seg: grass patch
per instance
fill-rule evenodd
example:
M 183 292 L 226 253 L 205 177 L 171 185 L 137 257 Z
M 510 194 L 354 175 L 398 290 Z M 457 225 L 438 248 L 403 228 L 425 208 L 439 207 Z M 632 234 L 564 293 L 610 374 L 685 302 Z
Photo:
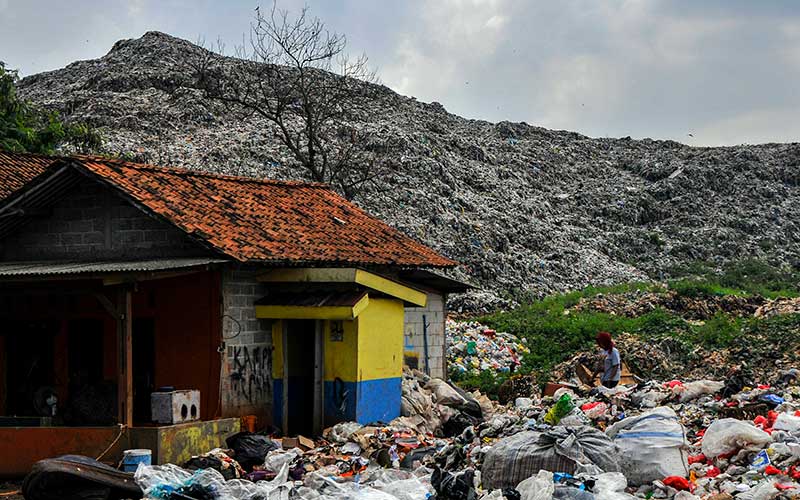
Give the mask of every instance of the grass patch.
M 634 319 L 596 311 L 579 311 L 569 310 L 583 298 L 593 297 L 599 294 L 613 295 L 636 291 L 665 292 L 665 287 L 648 283 L 629 283 L 611 287 L 589 287 L 579 291 L 553 295 L 529 303 L 511 311 L 492 314 L 482 317 L 479 321 L 499 331 L 509 332 L 524 340 L 531 353 L 523 355 L 521 368 L 516 373 L 535 374 L 539 382 L 547 382 L 554 366 L 568 359 L 578 352 L 595 348 L 594 340 L 598 331 L 607 331 L 614 335 L 624 332 L 655 340 L 671 337 L 693 346 L 700 346 L 710 349 L 734 347 L 734 343 L 744 335 L 762 335 L 781 343 L 780 337 L 791 337 L 796 344 L 800 330 L 800 315 L 762 319 L 743 319 L 721 313 L 702 323 L 690 323 L 677 314 L 667 310 L 656 309 Z M 676 277 L 666 285 L 681 296 L 699 299 L 728 295 L 746 296 L 758 294 L 770 298 L 800 296 L 800 272 L 796 269 L 776 267 L 761 261 L 747 260 L 715 270 L 706 263 L 692 263 L 682 270 L 682 277 Z M 502 374 L 486 371 L 478 374 L 451 374 L 457 383 L 466 389 L 478 389 L 495 398 L 499 385 L 509 378 L 509 374 Z

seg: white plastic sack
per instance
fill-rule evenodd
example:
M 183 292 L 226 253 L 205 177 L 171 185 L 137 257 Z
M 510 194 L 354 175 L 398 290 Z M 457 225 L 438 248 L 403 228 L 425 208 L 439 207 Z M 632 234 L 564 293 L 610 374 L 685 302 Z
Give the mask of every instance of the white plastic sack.
M 466 403 L 466 399 L 464 398 L 444 380 L 436 378 L 434 378 L 427 382 L 425 388 L 433 393 L 436 403 L 448 406 L 459 406 Z
M 606 433 L 620 449 L 620 466 L 629 483 L 633 485 L 641 485 L 670 476 L 688 476 L 685 433 L 673 409 L 666 407 L 660 407 L 635 417 L 629 417 L 616 423 L 607 429 Z
M 705 395 L 714 394 L 720 391 L 724 388 L 724 382 L 707 380 L 701 380 L 697 381 L 691 382 L 685 384 L 677 385 L 673 388 L 673 393 L 679 395 L 681 403 L 691 401 Z
M 304 453 L 298 448 L 294 448 L 289 450 L 282 450 L 282 449 L 270 451 L 265 458 L 264 466 L 266 470 L 278 473 L 284 466 L 289 464 Z
M 522 481 L 517 485 L 516 489 L 520 494 L 520 500 L 551 500 L 555 489 L 553 478 L 553 473 L 548 471 L 540 470 L 538 474 Z
M 714 421 L 705 432 L 702 443 L 702 453 L 708 457 L 714 458 L 722 454 L 736 451 L 742 448 L 753 446 L 762 447 L 771 442 L 771 436 L 762 430 L 747 422 L 731 418 L 727 418 Z
M 800 432 L 800 417 L 794 415 L 790 413 L 782 413 L 778 415 L 778 416 L 772 429 L 778 430 L 782 430 L 787 431 L 792 433 L 796 432 Z
M 760 483 L 749 490 L 739 494 L 735 498 L 738 500 L 770 500 L 778 496 L 780 492 L 775 487 L 776 479 L 772 478 Z
M 596 500 L 637 500 L 634 496 L 629 494 L 624 491 L 627 486 L 627 481 L 625 475 L 619 472 L 611 472 L 602 474 L 597 477 L 593 491 Z

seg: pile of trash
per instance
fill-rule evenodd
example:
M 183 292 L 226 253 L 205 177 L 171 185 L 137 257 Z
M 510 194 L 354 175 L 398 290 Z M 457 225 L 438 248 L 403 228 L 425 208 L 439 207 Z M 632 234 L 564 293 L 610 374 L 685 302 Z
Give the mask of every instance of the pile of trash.
M 680 294 L 673 290 L 662 292 L 651 292 L 638 290 L 619 294 L 598 294 L 589 298 L 583 298 L 570 310 L 579 311 L 584 310 L 602 312 L 615 315 L 629 317 L 638 317 L 658 309 L 666 310 L 677 314 L 689 320 L 707 320 L 721 313 L 741 317 L 752 316 L 772 302 L 758 295 L 739 296 L 735 295 L 718 295 L 691 297 Z M 800 301 L 796 307 L 800 308 Z
M 760 318 L 767 318 L 779 315 L 797 314 L 800 313 L 800 297 L 795 297 L 793 298 L 779 298 L 767 301 L 755 311 L 754 316 Z
M 504 406 L 417 371 L 406 370 L 403 377 L 402 416 L 390 422 L 364 425 L 349 421 L 335 425 L 313 440 L 301 436 L 278 438 L 244 432 L 227 439 L 228 449 L 216 449 L 180 465 L 140 465 L 133 476 L 67 457 L 39 463 L 22 488 L 27 500 L 55 499 L 47 474 L 57 473 L 74 487 L 76 471 L 95 471 L 94 486 L 82 486 L 83 491 L 106 491 L 136 499 L 139 490 L 148 500 L 427 500 L 435 496 L 444 500 L 627 500 L 642 499 L 693 500 L 768 500 L 800 497 L 800 371 L 791 368 L 768 380 L 755 380 L 743 373 L 725 380 L 677 380 L 635 382 L 610 389 L 579 381 L 562 383 L 550 396 L 521 397 Z M 139 489 L 136 495 L 129 490 L 134 482 Z
M 496 331 L 476 322 L 460 322 L 448 319 L 446 325 L 446 331 L 448 350 L 448 366 L 451 371 L 474 374 L 486 370 L 492 370 L 498 372 L 512 372 L 521 364 L 520 357 L 529 352 L 524 338 L 520 339 L 511 334 Z

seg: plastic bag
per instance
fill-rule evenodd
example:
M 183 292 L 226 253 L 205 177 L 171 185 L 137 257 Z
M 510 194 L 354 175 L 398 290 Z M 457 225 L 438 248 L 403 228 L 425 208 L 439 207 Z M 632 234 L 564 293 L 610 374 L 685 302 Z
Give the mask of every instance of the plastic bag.
M 702 453 L 708 457 L 714 458 L 722 454 L 735 451 L 752 445 L 762 447 L 771 442 L 771 436 L 747 422 L 731 418 L 725 418 L 713 422 L 705 432 L 702 443 Z
M 226 439 L 226 445 L 234 452 L 233 457 L 245 470 L 251 471 L 253 466 L 262 464 L 265 458 L 269 452 L 281 448 L 276 442 L 266 436 L 247 432 L 240 432 L 231 436 Z
M 264 466 L 266 470 L 278 473 L 284 466 L 289 464 L 304 453 L 298 448 L 294 448 L 290 450 L 276 450 L 269 452 L 264 461 Z
M 339 444 L 343 444 L 351 440 L 351 436 L 362 428 L 363 426 L 355 422 L 344 422 L 334 425 L 328 432 L 328 439 Z
M 599 475 L 596 479 L 593 490 L 596 500 L 636 500 L 634 496 L 629 494 L 624 491 L 627 486 L 627 480 L 624 474 L 617 472 L 610 472 Z
M 557 425 L 563 417 L 564 417 L 574 410 L 575 406 L 569 394 L 563 394 L 558 400 L 555 405 L 549 409 L 544 418 L 544 422 L 553 425 Z
M 687 402 L 698 398 L 704 395 L 714 394 L 722 390 L 725 385 L 725 382 L 720 382 L 708 380 L 700 380 L 697 381 L 676 385 L 672 388 L 674 394 L 679 395 L 681 402 Z
M 795 432 L 800 432 L 800 416 L 796 416 L 790 413 L 782 413 L 778 415 L 778 416 L 773 427 L 774 430 L 782 430 L 794 433 Z
M 674 410 L 667 407 L 660 407 L 635 417 L 629 417 L 609 427 L 606 433 L 620 449 L 620 466 L 629 483 L 633 485 L 641 485 L 670 476 L 688 476 L 687 462 L 688 458 L 685 449 L 687 445 L 683 428 Z
M 433 378 L 424 387 L 433 393 L 436 403 L 453 407 L 458 407 L 466 403 L 466 399 L 461 396 L 458 392 L 445 381 L 441 379 Z
M 555 489 L 553 478 L 553 473 L 545 470 L 540 470 L 536 476 L 532 476 L 522 481 L 516 486 L 516 490 L 520 493 L 520 500 L 551 500 Z
M 588 408 L 583 411 L 587 418 L 592 419 L 597 419 L 605 415 L 609 408 L 607 404 L 603 402 L 601 402 Z
M 491 447 L 486 453 L 481 471 L 483 476 L 483 488 L 490 489 L 512 488 L 522 480 L 531 476 L 542 470 L 558 472 L 574 473 L 582 464 L 594 464 L 606 471 L 619 471 L 619 454 L 617 446 L 602 432 L 591 427 L 565 427 L 559 426 L 542 433 L 531 431 L 522 432 L 500 440 Z
M 780 492 L 775 487 L 777 480 L 775 479 L 770 479 L 760 483 L 749 490 L 741 493 L 736 496 L 736 500 L 769 500 L 777 496 Z
M 232 500 L 233 498 L 228 491 L 224 477 L 214 469 L 206 469 L 198 470 L 193 473 L 172 464 L 168 464 L 161 466 L 151 466 L 139 465 L 133 479 L 142 490 L 145 499 L 158 500 L 173 500 L 186 497 L 199 498 L 211 498 L 221 500 Z

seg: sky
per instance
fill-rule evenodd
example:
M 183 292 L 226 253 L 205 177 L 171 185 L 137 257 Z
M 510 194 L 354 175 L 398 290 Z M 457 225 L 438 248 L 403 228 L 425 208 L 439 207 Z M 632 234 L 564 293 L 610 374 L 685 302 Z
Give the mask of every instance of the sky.
M 347 36 L 349 53 L 367 55 L 383 83 L 401 94 L 442 103 L 447 110 L 470 119 L 521 121 L 548 128 L 576 131 L 590 136 L 670 139 L 693 145 L 726 145 L 800 141 L 800 2 L 760 0 L 549 0 L 278 0 L 278 6 L 296 13 L 304 4 L 331 29 Z M 210 0 L 0 0 L 0 60 L 26 75 L 60 68 L 76 60 L 102 57 L 118 39 L 139 37 L 147 31 L 156 30 L 193 41 L 223 42 L 230 47 L 237 45 L 248 30 L 256 7 L 271 9 L 272 1 Z

